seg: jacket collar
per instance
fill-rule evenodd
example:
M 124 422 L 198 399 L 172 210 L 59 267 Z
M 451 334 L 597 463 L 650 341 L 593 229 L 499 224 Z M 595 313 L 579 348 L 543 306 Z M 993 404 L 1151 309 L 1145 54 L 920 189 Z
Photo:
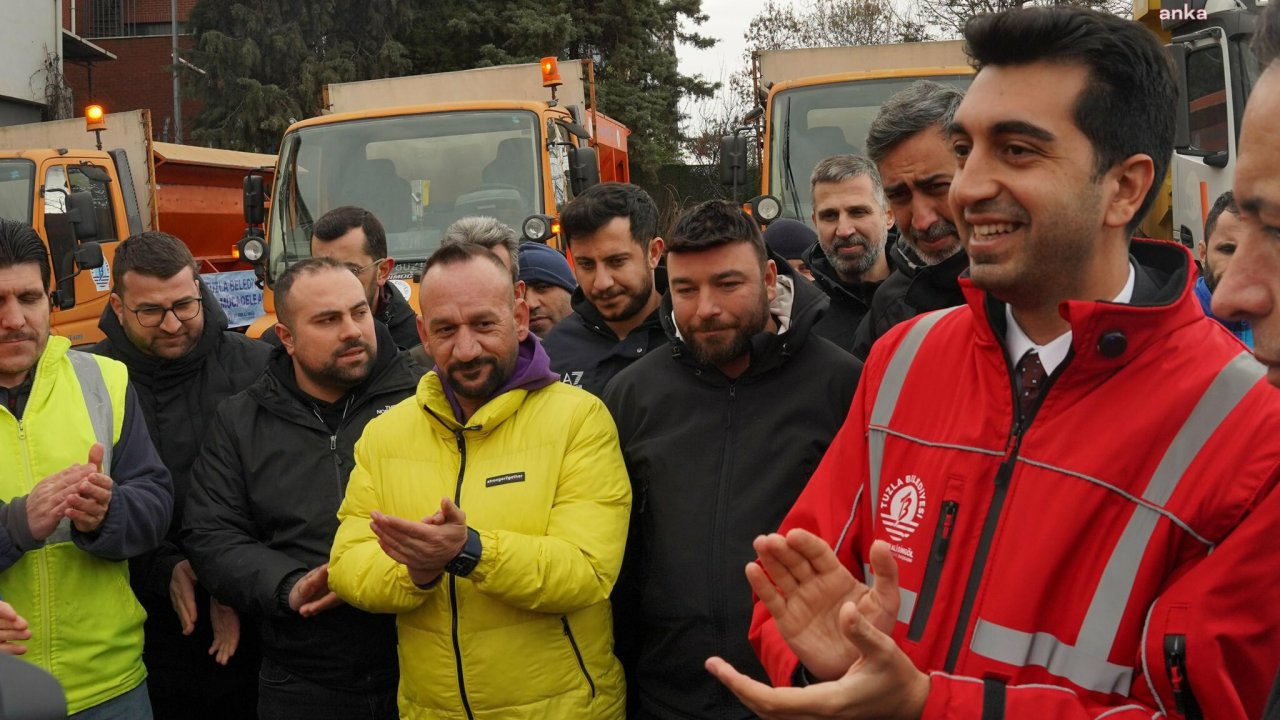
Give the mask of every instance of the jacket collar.
M 858 282 L 851 285 L 843 283 L 819 244 L 815 243 L 801 257 L 814 276 L 813 283 L 833 300 L 840 299 L 862 305 L 869 308 L 873 295 L 883 280 L 876 281 Z M 895 269 L 899 260 L 894 258 L 893 245 L 887 240 L 884 252 L 889 259 L 890 273 Z
M 1072 326 L 1070 365 L 1109 370 L 1125 365 L 1142 350 L 1184 326 L 1204 317 L 1193 297 L 1192 257 L 1187 249 L 1171 242 L 1134 239 L 1131 243 L 1131 261 L 1135 267 L 1135 286 L 1131 304 L 1123 304 L 1101 301 L 1066 300 L 1059 304 L 1059 313 Z M 1006 330 L 1004 303 L 974 286 L 966 273 L 959 281 L 975 321 L 978 345 L 1004 355 L 1002 339 Z

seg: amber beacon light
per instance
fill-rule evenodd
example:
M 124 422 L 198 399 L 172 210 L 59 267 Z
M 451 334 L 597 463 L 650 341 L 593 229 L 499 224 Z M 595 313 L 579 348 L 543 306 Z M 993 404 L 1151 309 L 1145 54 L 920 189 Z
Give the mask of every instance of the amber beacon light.
M 101 105 L 94 104 L 86 107 L 85 111 L 86 127 L 86 131 L 99 131 L 107 129 L 104 119 L 105 113 Z
M 557 87 L 563 83 L 558 68 L 558 60 L 554 57 L 543 57 L 541 63 L 542 83 L 544 87 L 549 87 L 553 88 Z

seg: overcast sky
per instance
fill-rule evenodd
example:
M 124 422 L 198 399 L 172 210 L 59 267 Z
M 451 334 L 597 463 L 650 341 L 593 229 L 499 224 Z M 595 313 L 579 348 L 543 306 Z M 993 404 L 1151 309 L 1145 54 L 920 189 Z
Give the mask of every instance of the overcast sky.
M 744 37 L 747 26 L 764 5 L 764 0 L 702 0 L 702 9 L 709 19 L 700 26 L 691 26 L 699 34 L 715 38 L 719 41 L 712 49 L 702 50 L 678 43 L 677 50 L 681 73 L 691 75 L 702 75 L 711 82 L 723 81 L 727 84 L 729 76 L 744 66 L 742 58 L 746 46 Z M 687 104 L 681 108 L 688 114 L 691 109 Z M 792 0 L 782 0 L 786 4 L 790 4 Z

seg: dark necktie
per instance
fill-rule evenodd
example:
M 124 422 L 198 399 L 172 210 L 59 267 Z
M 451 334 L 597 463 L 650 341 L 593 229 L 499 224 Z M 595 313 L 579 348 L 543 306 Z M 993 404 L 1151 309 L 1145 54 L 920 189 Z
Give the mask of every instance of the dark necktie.
M 1015 378 L 1019 389 L 1018 393 L 1019 417 L 1025 421 L 1028 417 L 1030 411 L 1040 394 L 1047 376 L 1045 369 L 1041 362 L 1037 352 L 1033 349 L 1026 352 L 1015 366 Z

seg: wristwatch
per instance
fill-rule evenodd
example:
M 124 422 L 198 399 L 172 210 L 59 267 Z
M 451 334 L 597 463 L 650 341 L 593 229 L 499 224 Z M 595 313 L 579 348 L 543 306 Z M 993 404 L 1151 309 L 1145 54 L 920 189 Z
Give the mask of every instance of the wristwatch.
M 482 546 L 479 533 L 468 526 L 467 533 L 467 539 L 461 551 L 445 565 L 445 571 L 457 577 L 466 577 L 473 571 L 481 558 Z

